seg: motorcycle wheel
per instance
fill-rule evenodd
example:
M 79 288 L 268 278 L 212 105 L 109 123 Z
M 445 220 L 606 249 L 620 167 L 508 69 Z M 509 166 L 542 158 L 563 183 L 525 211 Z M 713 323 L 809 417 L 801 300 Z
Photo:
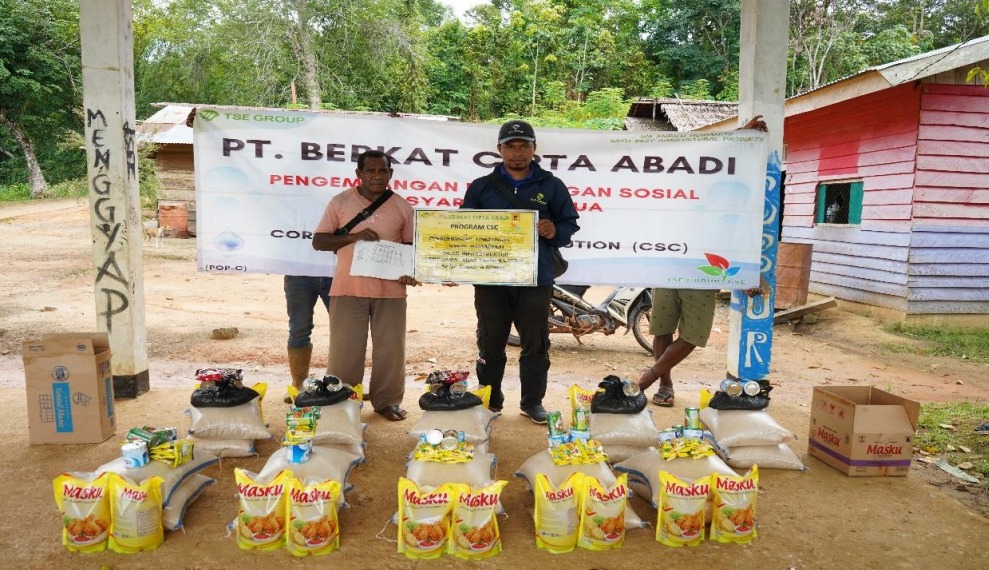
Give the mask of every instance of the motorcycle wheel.
M 631 312 L 629 321 L 629 325 L 636 340 L 640 345 L 649 355 L 653 355 L 653 350 L 652 343 L 653 337 L 649 332 L 651 305 L 644 302 L 636 305 Z

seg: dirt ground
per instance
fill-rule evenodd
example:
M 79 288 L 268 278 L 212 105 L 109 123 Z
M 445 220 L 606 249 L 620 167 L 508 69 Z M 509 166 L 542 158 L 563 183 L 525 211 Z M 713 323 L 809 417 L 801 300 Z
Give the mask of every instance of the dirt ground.
M 671 549 L 655 542 L 653 529 L 631 530 L 622 549 L 604 553 L 581 551 L 555 556 L 534 548 L 531 493 L 513 473 L 527 458 L 545 447 L 545 429 L 518 415 L 517 365 L 510 348 L 505 414 L 495 422 L 490 448 L 498 457 L 498 477 L 511 481 L 502 497 L 508 516 L 500 520 L 505 551 L 478 566 L 532 568 L 562 562 L 573 568 L 653 567 L 659 560 L 683 568 L 989 568 L 989 522 L 983 496 L 958 491 L 960 484 L 933 467 L 916 463 L 907 478 L 849 478 L 805 455 L 811 388 L 816 385 L 873 385 L 922 401 L 984 400 L 989 383 L 989 366 L 952 360 L 881 354 L 878 343 L 903 340 L 883 333 L 876 320 L 837 309 L 822 312 L 816 325 L 776 326 L 770 379 L 775 386 L 770 414 L 801 438 L 791 445 L 810 469 L 804 472 L 763 470 L 757 508 L 758 538 L 750 547 L 706 542 L 696 548 Z M 51 480 L 63 471 L 90 470 L 120 454 L 117 436 L 97 445 L 29 446 L 20 342 L 43 332 L 95 331 L 91 236 L 87 202 L 73 200 L 0 206 L 0 403 L 0 477 L 6 485 L 1 523 L 5 568 L 226 568 L 242 565 L 295 568 L 315 561 L 293 559 L 286 551 L 259 553 L 240 551 L 225 526 L 237 513 L 233 468 L 257 471 L 278 447 L 277 439 L 258 443 L 259 458 L 225 459 L 205 472 L 217 480 L 188 511 L 185 531 L 167 533 L 165 544 L 156 551 L 127 556 L 111 553 L 72 556 L 59 543 L 59 515 L 52 497 Z M 151 391 L 136 399 L 116 401 L 118 434 L 141 424 L 182 425 L 196 368 L 211 365 L 243 368 L 248 383 L 267 381 L 276 395 L 265 406 L 271 419 L 287 410 L 280 397 L 288 378 L 284 346 L 287 325 L 280 276 L 197 274 L 194 240 L 165 239 L 162 248 L 145 248 L 144 279 Z M 362 420 L 369 423 L 366 461 L 351 476 L 350 509 L 341 512 L 342 548 L 319 562 L 342 568 L 399 568 L 421 566 L 396 553 L 396 528 L 387 522 L 396 509 L 396 483 L 414 441 L 405 434 L 421 413 L 415 404 L 422 387 L 411 376 L 436 369 L 471 369 L 474 358 L 472 288 L 427 286 L 413 290 L 409 296 L 407 422 L 390 422 L 365 409 Z M 565 408 L 565 389 L 575 383 L 590 387 L 609 373 L 632 377 L 650 361 L 631 336 L 586 336 L 581 345 L 569 336 L 554 335 L 547 408 Z M 676 370 L 677 406 L 671 410 L 651 406 L 658 426 L 681 423 L 684 406 L 696 404 L 700 387 L 714 388 L 725 371 L 726 311 L 720 311 L 709 346 L 696 352 Z M 328 334 L 325 318 L 314 332 L 315 369 L 325 366 Z M 643 519 L 655 521 L 656 511 L 639 497 L 629 503 Z M 237 327 L 240 334 L 233 340 L 210 340 L 212 328 Z M 447 557 L 428 564 L 433 567 L 454 567 L 459 562 Z M 602 299 L 606 288 L 593 288 L 589 297 Z M 285 427 L 273 422 L 272 432 L 279 439 Z

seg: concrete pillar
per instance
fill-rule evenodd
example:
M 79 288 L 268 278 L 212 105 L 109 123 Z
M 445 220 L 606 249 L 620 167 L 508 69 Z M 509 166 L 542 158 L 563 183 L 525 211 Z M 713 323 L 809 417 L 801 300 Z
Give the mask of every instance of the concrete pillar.
M 764 289 L 768 289 L 768 295 L 751 299 L 739 290 L 732 293 L 727 354 L 728 373 L 743 380 L 759 380 L 769 374 L 771 360 L 774 306 L 776 285 L 775 278 L 778 244 L 778 227 L 780 211 L 780 185 L 789 18 L 789 0 L 742 0 L 739 78 L 739 125 L 757 115 L 762 115 L 769 128 L 769 152 L 766 181 L 761 276 Z
M 115 398 L 134 398 L 150 389 L 147 357 L 142 252 L 143 238 L 138 180 L 133 78 L 133 45 L 131 0 L 86 0 L 80 4 L 80 18 L 85 118 L 85 137 L 95 271 L 94 286 L 98 330 L 109 332 Z

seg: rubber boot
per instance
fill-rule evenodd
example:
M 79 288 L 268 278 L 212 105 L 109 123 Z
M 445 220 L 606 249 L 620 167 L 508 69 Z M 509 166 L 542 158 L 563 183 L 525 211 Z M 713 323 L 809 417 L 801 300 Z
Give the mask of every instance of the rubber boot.
M 296 389 L 301 391 L 304 382 L 309 374 L 310 364 L 312 352 L 312 345 L 296 348 L 289 347 L 287 350 L 290 373 L 292 380 L 292 384 Z M 287 403 L 292 403 L 293 399 L 286 395 L 284 401 Z

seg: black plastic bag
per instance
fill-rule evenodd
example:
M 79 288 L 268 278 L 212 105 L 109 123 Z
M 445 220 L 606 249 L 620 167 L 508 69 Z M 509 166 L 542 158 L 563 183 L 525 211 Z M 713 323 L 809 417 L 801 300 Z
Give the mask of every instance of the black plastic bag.
M 242 385 L 242 369 L 216 368 L 214 369 L 201 369 L 196 372 L 197 378 L 200 382 L 200 386 L 193 391 L 190 400 L 191 406 L 199 408 L 226 408 L 238 406 L 249 402 L 258 397 L 259 393 L 251 388 Z
M 481 398 L 475 394 L 468 392 L 458 395 L 450 393 L 450 384 L 440 384 L 435 388 L 423 394 L 419 400 L 419 405 L 422 410 L 427 411 L 454 411 L 468 409 L 483 404 Z
M 307 380 L 302 390 L 296 397 L 293 404 L 295 407 L 324 406 L 333 405 L 349 398 L 355 393 L 349 385 L 343 384 L 339 378 L 328 374 L 321 379 L 311 378 Z
M 707 405 L 713 409 L 722 410 L 761 410 L 767 407 L 770 402 L 769 393 L 772 389 L 768 381 L 764 380 L 758 381 L 761 389 L 759 393 L 755 395 L 742 394 L 737 396 L 733 396 L 721 391 L 716 392 Z
M 618 376 L 609 375 L 598 385 L 605 391 L 596 393 L 593 397 L 591 403 L 591 413 L 637 414 L 646 408 L 647 400 L 645 394 L 639 391 L 633 396 L 626 395 L 624 391 L 625 384 Z

